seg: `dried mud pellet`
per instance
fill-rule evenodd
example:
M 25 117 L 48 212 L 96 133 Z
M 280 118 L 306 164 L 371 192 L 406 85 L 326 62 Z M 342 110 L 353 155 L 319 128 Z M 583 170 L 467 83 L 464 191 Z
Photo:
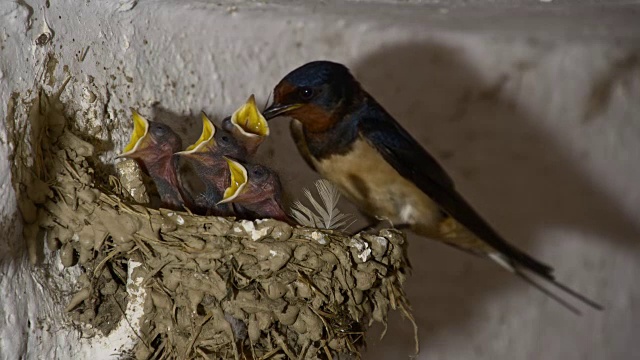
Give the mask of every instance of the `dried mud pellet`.
M 62 244 L 65 244 L 69 242 L 73 235 L 72 231 L 68 229 L 63 227 L 59 227 L 58 230 L 58 238 Z
M 100 250 L 104 242 L 108 235 L 109 234 L 105 231 L 98 229 L 94 228 L 94 241 L 93 248 L 96 250 Z
M 118 286 L 116 282 L 112 280 L 105 283 L 100 290 L 101 295 L 111 295 L 115 294 L 118 288 Z
M 298 316 L 295 322 L 291 325 L 291 329 L 292 329 L 299 334 L 305 334 L 307 331 L 307 325 L 305 321 L 302 316 Z
M 334 266 L 338 264 L 339 262 L 338 258 L 331 252 L 324 252 L 320 255 L 320 259 L 322 259 L 327 265 L 328 266 Z
M 119 253 L 124 253 L 130 251 L 135 245 L 136 244 L 132 242 L 128 242 L 126 243 L 118 244 L 114 249 L 113 251 L 115 251 Z
M 33 266 L 37 263 L 38 245 L 38 234 L 41 228 L 35 223 L 27 224 L 23 229 L 23 236 L 26 243 L 30 262 Z
M 376 280 L 376 273 L 374 272 L 361 271 L 355 270 L 353 273 L 356 280 L 356 289 L 364 291 L 370 289 L 373 285 Z
M 278 244 L 267 244 L 267 246 L 258 249 L 264 253 L 258 254 L 258 258 L 265 258 L 268 260 L 263 261 L 258 264 L 262 270 L 268 270 L 274 272 L 279 270 L 288 262 L 291 257 L 291 249 L 286 246 Z
M 200 304 L 203 299 L 204 295 L 204 292 L 199 290 L 198 290 L 191 289 L 187 291 L 187 298 L 188 298 L 191 311 L 195 313 L 197 310 L 198 305 Z
M 194 238 L 188 238 L 185 243 L 189 247 L 196 250 L 203 250 L 205 246 L 206 243 L 202 240 Z
M 294 282 L 296 289 L 296 295 L 301 298 L 307 299 L 311 298 L 312 294 L 312 291 L 310 287 L 307 283 L 299 281 Z
M 139 342 L 135 349 L 134 353 L 135 355 L 135 359 L 147 359 L 151 358 L 152 353 L 152 349 L 147 347 L 144 343 L 145 342 Z
M 247 221 L 242 223 L 245 228 L 245 232 L 249 234 L 251 240 L 255 241 L 259 241 L 265 238 L 269 237 L 273 229 L 273 224 L 271 220 L 256 220 L 255 223 Z
M 89 287 L 85 287 L 74 295 L 69 302 L 65 310 L 67 312 L 71 311 L 81 303 L 89 298 L 91 292 Z
M 352 297 L 355 304 L 359 305 L 362 303 L 363 299 L 363 293 L 362 291 L 357 289 L 353 289 L 352 292 Z
M 85 226 L 77 235 L 77 237 L 81 247 L 84 248 L 89 249 L 93 249 L 95 242 L 94 237 L 95 239 L 95 234 L 91 226 Z
M 175 291 L 182 280 L 181 278 L 181 274 L 177 271 L 166 270 L 164 271 L 163 272 L 163 282 L 164 286 L 168 289 L 172 291 Z
M 293 253 L 294 258 L 299 261 L 303 261 L 307 259 L 308 258 L 311 251 L 312 250 L 308 247 L 310 246 L 302 245 L 301 245 L 296 247 Z
M 151 297 L 153 301 L 154 306 L 159 309 L 167 310 L 171 310 L 173 305 L 171 301 L 168 296 L 163 293 L 160 292 L 152 289 L 151 292 Z
M 268 298 L 273 299 L 277 299 L 282 297 L 286 293 L 287 289 L 285 285 L 281 283 L 277 282 L 272 282 L 268 284 L 267 285 L 266 290 L 266 294 Z
M 341 350 L 345 348 L 345 343 L 343 339 L 339 338 L 334 338 L 330 340 L 327 345 L 332 349 L 335 350 Z
M 151 291 L 147 290 L 146 293 L 146 295 L 144 301 L 143 309 L 145 314 L 151 314 L 154 309 L 154 304 L 152 296 L 150 296 L 149 292 Z
M 47 248 L 51 251 L 56 251 L 60 249 L 61 244 L 58 238 L 57 231 L 60 228 L 56 227 L 47 231 L 46 238 Z
M 80 200 L 86 203 L 93 203 L 100 196 L 100 192 L 98 190 L 87 187 L 85 187 L 85 188 L 79 191 L 78 191 L 77 195 Z
M 27 192 L 28 197 L 36 204 L 43 204 L 47 199 L 49 197 L 54 196 L 48 184 L 41 180 L 37 178 L 33 178 L 31 183 Z
M 255 343 L 259 341 L 261 332 L 258 323 L 257 319 L 255 315 L 251 315 L 248 324 L 248 330 L 247 328 L 249 339 L 250 337 L 251 342 Z
M 302 265 L 308 268 L 313 269 L 323 269 L 325 266 L 325 262 L 322 260 L 317 256 L 311 256 L 306 260 L 302 262 Z
M 37 222 L 41 227 L 46 228 L 51 228 L 58 227 L 58 224 L 56 224 L 51 215 L 47 210 L 41 207 L 37 209 Z
M 334 291 L 334 300 L 337 304 L 341 304 L 344 302 L 345 298 L 342 294 L 340 289 L 336 288 Z
M 93 249 L 91 248 L 86 248 L 82 246 L 81 246 L 79 250 L 79 254 L 78 263 L 82 265 L 86 264 L 87 262 L 93 258 Z
M 92 177 L 88 174 L 85 173 L 80 176 L 79 181 L 84 185 L 91 185 L 92 181 Z
M 370 248 L 371 246 L 373 256 L 377 259 L 382 258 L 385 254 L 387 250 L 388 246 L 388 241 L 385 237 L 381 236 L 371 236 L 366 240 L 369 240 Z
M 78 153 L 79 155 L 87 157 L 93 155 L 94 150 L 94 146 L 84 141 L 70 131 L 67 130 L 62 133 L 58 140 L 58 145 L 67 149 L 71 149 Z
M 307 330 L 307 334 L 310 339 L 314 341 L 317 341 L 321 339 L 323 333 L 324 325 L 320 318 L 312 311 L 307 307 L 303 308 L 299 317 L 303 317 L 306 324 Z
M 240 268 L 242 268 L 256 264 L 258 262 L 257 258 L 251 255 L 242 253 L 232 255 L 238 264 Z
M 273 230 L 272 230 L 270 235 L 274 240 L 279 241 L 283 241 L 287 240 L 291 238 L 293 232 L 291 226 L 284 224 L 280 224 L 275 226 L 274 226 Z
M 255 315 L 258 321 L 258 325 L 260 329 L 260 330 L 264 331 L 269 329 L 272 325 L 274 320 L 272 315 L 271 312 L 259 312 L 255 314 Z
M 34 203 L 25 196 L 20 196 L 18 202 L 18 206 L 22 216 L 24 223 L 28 224 L 36 222 L 37 218 L 37 209 Z
M 298 315 L 299 315 L 300 309 L 298 306 L 293 305 L 289 305 L 283 310 L 285 311 L 275 313 L 276 316 L 281 323 L 288 326 L 292 325 L 297 319 Z
M 387 239 L 391 243 L 398 246 L 404 244 L 405 240 L 405 235 L 401 232 L 397 230 L 391 229 L 382 229 L 379 234 Z
M 75 254 L 74 253 L 75 251 L 73 247 L 71 242 L 67 242 L 67 243 L 63 245 L 60 251 L 60 259 L 63 266 L 68 267 L 74 266 L 76 262 Z
M 89 286 L 91 283 L 91 281 L 89 277 L 86 273 L 84 273 L 80 275 L 77 280 L 78 284 L 82 286 L 83 287 Z

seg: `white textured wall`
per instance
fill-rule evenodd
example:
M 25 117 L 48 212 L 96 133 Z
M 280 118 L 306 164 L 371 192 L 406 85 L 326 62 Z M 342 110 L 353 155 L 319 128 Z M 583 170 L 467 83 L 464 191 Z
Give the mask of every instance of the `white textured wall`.
M 508 239 L 556 267 L 558 278 L 604 303 L 607 311 L 576 317 L 487 262 L 415 237 L 409 248 L 415 272 L 407 288 L 420 329 L 421 359 L 628 359 L 638 357 L 640 326 L 640 165 L 640 34 L 639 7 L 622 1 L 523 1 L 471 2 L 395 1 L 330 1 L 300 5 L 292 1 L 259 2 L 249 1 L 49 1 L 0 1 L 0 117 L 4 122 L 11 92 L 25 98 L 40 78 L 47 53 L 57 58 L 55 89 L 68 74 L 72 79 L 61 97 L 80 125 L 105 152 L 104 161 L 109 162 L 128 139 L 129 105 L 165 120 L 194 140 L 199 130 L 197 115 L 202 108 L 216 116 L 227 114 L 254 92 L 262 102 L 283 74 L 309 60 L 328 59 L 347 63 L 366 88 L 444 163 L 463 193 Z M 0 359 L 73 358 L 79 354 L 112 353 L 113 348 L 92 348 L 74 340 L 79 334 L 61 326 L 60 305 L 72 289 L 63 287 L 54 297 L 40 270 L 30 268 L 24 255 L 8 160 L 10 152 L 3 121 L 0 125 L 0 266 Z M 310 186 L 314 176 L 295 153 L 283 120 L 261 152 L 280 172 L 286 187 L 299 193 L 300 186 Z M 404 358 L 412 351 L 411 326 L 395 315 L 383 341 L 371 336 L 366 359 Z M 64 287 L 73 270 L 55 270 L 60 262 L 52 261 L 55 284 Z M 50 27 L 53 41 L 40 47 L 33 41 Z

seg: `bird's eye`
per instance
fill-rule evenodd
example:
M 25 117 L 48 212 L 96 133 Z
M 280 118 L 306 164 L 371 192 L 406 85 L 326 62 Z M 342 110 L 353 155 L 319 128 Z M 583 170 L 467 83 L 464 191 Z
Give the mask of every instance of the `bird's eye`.
M 312 88 L 308 87 L 304 87 L 299 90 L 299 95 L 302 100 L 307 100 L 311 99 L 314 95 L 314 91 Z
M 224 135 L 221 137 L 221 140 L 224 142 L 229 142 L 229 140 L 228 136 Z
M 152 126 L 152 132 L 157 136 L 161 136 L 165 135 L 168 131 L 168 129 L 164 126 L 158 124 L 154 126 Z
M 261 177 L 264 173 L 262 169 L 258 168 L 257 168 L 253 170 L 253 175 L 257 177 Z

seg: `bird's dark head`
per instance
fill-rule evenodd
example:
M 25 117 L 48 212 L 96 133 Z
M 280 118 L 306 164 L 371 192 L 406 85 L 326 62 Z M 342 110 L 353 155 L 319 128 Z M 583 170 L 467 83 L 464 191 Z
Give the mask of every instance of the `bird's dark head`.
M 223 197 L 220 203 L 232 202 L 247 205 L 261 202 L 267 199 L 279 199 L 281 192 L 281 186 L 279 178 L 275 172 L 269 168 L 263 165 L 246 163 L 244 164 L 229 158 L 225 158 L 229 166 L 230 184 L 225 191 Z
M 359 84 L 344 65 L 327 61 L 315 61 L 306 64 L 294 70 L 285 76 L 277 85 L 274 90 L 274 103 L 262 113 L 268 120 L 280 115 L 290 116 L 300 121 L 307 130 L 314 132 L 321 132 L 333 126 L 354 104 L 361 97 L 361 89 Z
M 182 141 L 180 137 L 167 125 L 161 123 L 155 122 L 149 122 L 149 129 L 148 134 L 151 138 L 154 143 L 156 148 L 161 150 L 161 152 L 166 153 L 172 154 L 178 151 L 182 148 Z
M 218 162 L 222 160 L 221 156 L 228 156 L 236 158 L 243 158 L 247 155 L 244 149 L 232 135 L 232 134 L 223 129 L 217 127 L 208 117 L 203 111 L 202 114 L 203 128 L 199 139 L 193 144 L 188 146 L 186 150 L 176 153 L 177 156 L 184 156 L 202 161 L 209 159 L 211 160 L 217 158 Z
M 168 156 L 181 149 L 182 145 L 181 138 L 168 126 L 164 124 L 147 120 L 133 109 L 133 130 L 130 141 L 126 146 L 120 157 L 126 157 L 151 161 L 158 159 L 164 156 Z

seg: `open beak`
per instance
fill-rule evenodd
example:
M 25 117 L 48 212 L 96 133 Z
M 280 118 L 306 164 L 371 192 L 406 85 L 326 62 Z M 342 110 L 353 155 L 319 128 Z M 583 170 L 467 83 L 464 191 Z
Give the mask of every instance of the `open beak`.
M 146 139 L 148 135 L 149 125 L 149 121 L 144 118 L 135 110 L 131 109 L 132 113 L 133 129 L 129 143 L 125 147 L 122 153 L 117 157 L 126 157 L 131 155 L 138 151 L 143 149 L 147 145 L 144 139 Z
M 303 104 L 295 104 L 283 105 L 274 103 L 261 113 L 266 119 L 267 121 L 291 111 L 301 107 Z
M 246 168 L 238 162 L 226 157 L 224 157 L 229 167 L 231 183 L 230 186 L 225 189 L 222 200 L 220 200 L 217 204 L 227 203 L 233 201 L 241 193 L 248 181 L 248 176 Z
M 210 147 L 214 147 L 217 145 L 214 138 L 215 133 L 216 129 L 213 123 L 203 111 L 202 114 L 203 127 L 202 132 L 198 140 L 193 144 L 189 146 L 183 151 L 177 152 L 176 155 L 189 155 L 198 152 L 202 152 L 206 151 Z
M 256 104 L 254 95 L 251 95 L 245 104 L 236 110 L 232 115 L 230 120 L 232 124 L 238 128 L 243 135 L 248 136 L 256 136 L 265 137 L 269 135 L 269 127 L 265 118 L 258 109 Z

